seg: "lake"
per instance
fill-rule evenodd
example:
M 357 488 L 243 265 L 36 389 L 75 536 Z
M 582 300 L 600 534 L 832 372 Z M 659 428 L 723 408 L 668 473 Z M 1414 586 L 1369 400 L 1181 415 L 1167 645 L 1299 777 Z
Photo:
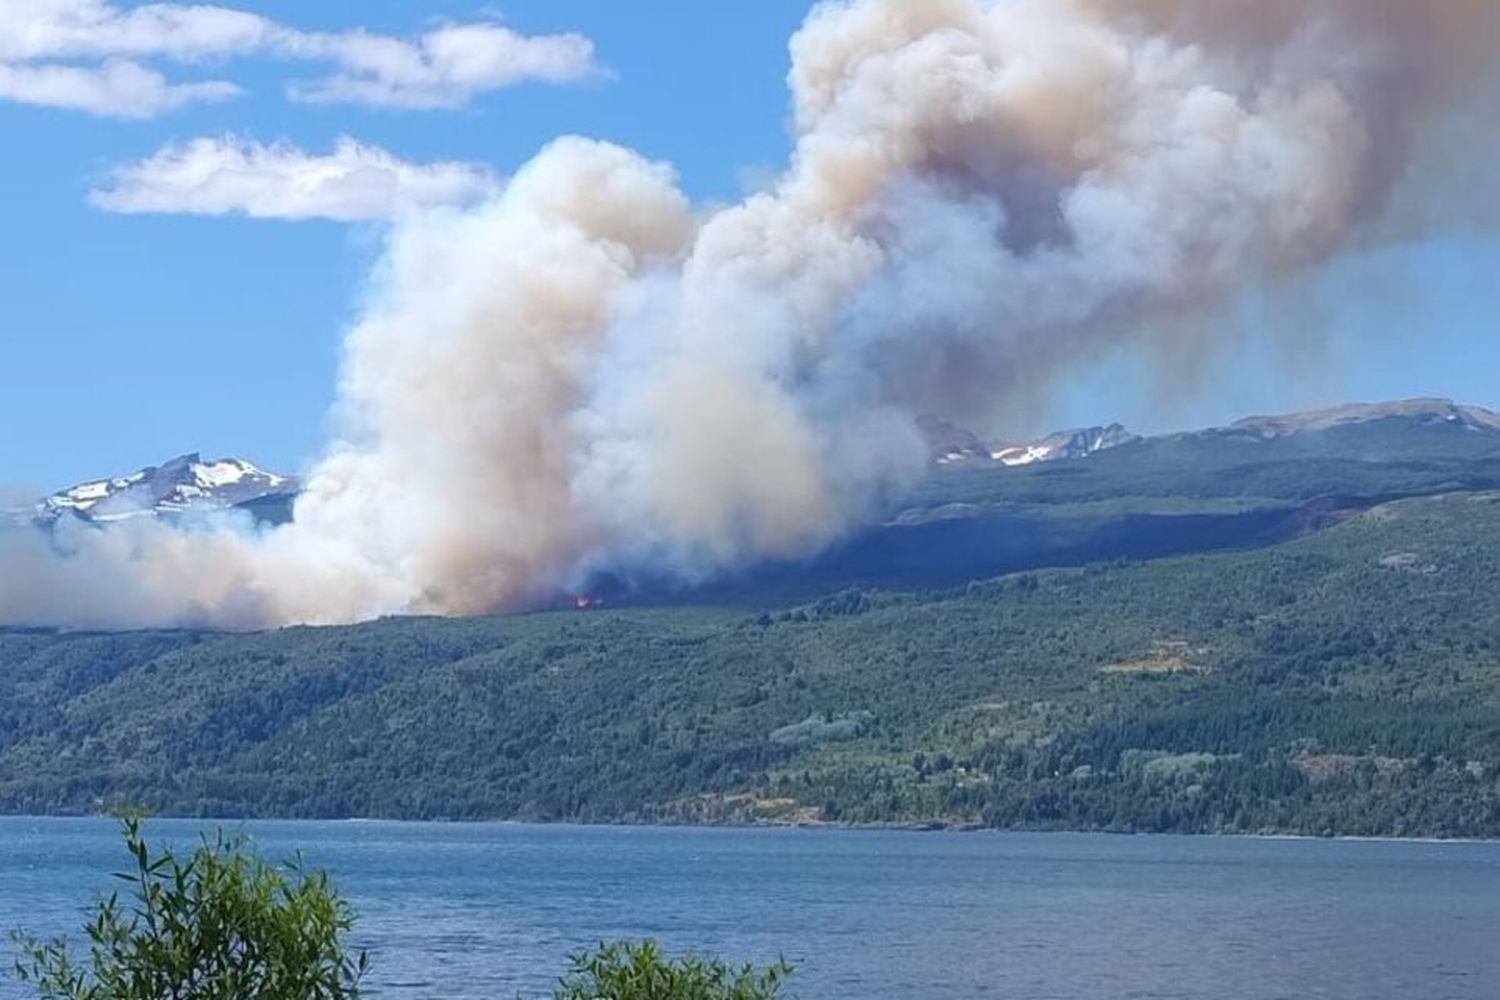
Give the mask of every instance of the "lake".
M 822 1000 L 1006 998 L 1010 1000 L 1316 1000 L 1464 1000 L 1500 996 L 1500 844 L 777 829 L 756 830 L 264 821 L 246 825 L 265 854 L 279 858 L 300 850 L 312 866 L 328 869 L 362 914 L 357 940 L 373 953 L 372 997 L 489 1000 L 546 995 L 570 950 L 604 938 L 655 936 L 671 950 L 698 949 L 767 962 L 782 953 L 799 966 L 792 994 Z M 0 818 L 0 930 L 22 926 L 39 935 L 76 933 L 90 900 L 126 862 L 113 822 L 101 820 Z M 189 843 L 204 824 L 186 821 L 152 821 L 152 837 Z M 0 977 L 0 999 L 23 997 L 15 983 Z

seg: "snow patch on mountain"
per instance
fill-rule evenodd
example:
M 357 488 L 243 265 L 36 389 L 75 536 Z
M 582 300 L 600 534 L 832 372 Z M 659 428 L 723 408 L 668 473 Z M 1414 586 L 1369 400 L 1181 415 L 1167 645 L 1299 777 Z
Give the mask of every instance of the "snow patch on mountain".
M 1060 431 L 1034 442 L 1001 445 L 992 449 L 990 455 L 992 459 L 1008 466 L 1016 466 L 1087 457 L 1096 453 L 1141 440 L 1117 423 L 1106 426 Z
M 1141 440 L 1119 424 L 1059 431 L 1030 442 L 985 442 L 974 433 L 937 418 L 926 418 L 919 423 L 934 463 L 941 466 L 998 463 L 1005 466 L 1022 466 L 1036 463 L 1083 458 L 1098 452 Z

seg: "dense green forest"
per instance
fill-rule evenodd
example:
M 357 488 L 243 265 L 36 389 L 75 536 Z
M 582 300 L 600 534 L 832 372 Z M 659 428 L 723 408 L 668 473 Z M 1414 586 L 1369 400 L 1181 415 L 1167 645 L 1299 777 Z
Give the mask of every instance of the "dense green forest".
M 1380 504 L 1324 530 L 1260 548 L 1022 572 L 946 590 L 850 589 L 783 607 L 649 607 L 461 620 L 391 619 L 348 628 L 294 628 L 257 634 L 0 632 L 0 809 L 12 812 L 94 812 L 127 802 L 168 813 L 608 821 L 801 821 L 945 823 L 1028 828 L 1500 836 L 1500 494 L 1472 491 Z

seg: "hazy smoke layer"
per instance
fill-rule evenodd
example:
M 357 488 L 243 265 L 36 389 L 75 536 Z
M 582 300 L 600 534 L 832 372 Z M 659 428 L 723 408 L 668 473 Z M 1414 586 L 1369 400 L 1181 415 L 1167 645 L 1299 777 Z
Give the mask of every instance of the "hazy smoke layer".
M 1056 375 L 1120 340 L 1199 330 L 1238 288 L 1318 266 L 1381 218 L 1424 130 L 1480 80 L 1497 6 L 1490 0 L 864 0 L 818 6 L 792 42 L 796 150 L 773 189 L 698 219 L 666 168 L 615 146 L 568 137 L 543 150 L 492 203 L 469 213 L 435 212 L 394 231 L 365 314 L 349 334 L 337 413 L 347 431 L 312 472 L 293 525 L 261 534 L 216 524 L 185 530 L 143 524 L 10 543 L 0 581 L 0 618 L 114 624 L 206 620 L 232 625 L 340 621 L 393 612 L 463 613 L 525 605 L 602 566 L 648 566 L 689 576 L 817 549 L 868 515 L 882 496 L 920 472 L 923 455 L 914 417 L 931 412 L 968 420 L 1042 400 Z

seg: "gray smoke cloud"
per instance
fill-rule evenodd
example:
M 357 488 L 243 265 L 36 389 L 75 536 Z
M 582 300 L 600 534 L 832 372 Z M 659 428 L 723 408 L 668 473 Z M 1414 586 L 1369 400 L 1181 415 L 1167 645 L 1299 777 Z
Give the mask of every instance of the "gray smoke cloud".
M 765 192 L 701 217 L 664 166 L 611 144 L 566 137 L 547 147 L 482 208 L 415 215 L 394 229 L 362 315 L 348 332 L 336 414 L 343 432 L 311 472 L 293 524 L 270 531 L 211 521 L 183 528 L 140 522 L 5 543 L 0 619 L 115 625 L 206 621 L 230 626 L 349 621 L 389 613 L 459 614 L 527 606 L 599 567 L 644 565 L 693 577 L 817 550 L 861 523 L 924 468 L 916 417 L 933 412 L 972 421 L 1043 404 L 1059 376 L 1123 342 L 1183 351 L 1214 332 L 1212 318 L 1246 287 L 1307 273 L 1376 232 L 1428 134 L 1488 80 L 1485 47 L 1497 37 L 1491 0 L 860 0 L 818 5 L 791 43 L 795 147 L 788 169 Z

